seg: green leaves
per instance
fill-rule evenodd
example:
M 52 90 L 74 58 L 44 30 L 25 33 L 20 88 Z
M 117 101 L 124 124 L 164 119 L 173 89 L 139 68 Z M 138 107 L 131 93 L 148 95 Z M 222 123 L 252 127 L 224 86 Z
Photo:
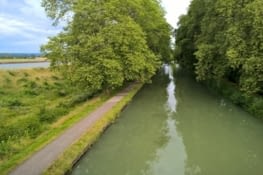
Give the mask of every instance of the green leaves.
M 42 50 L 52 62 L 52 67 L 58 70 L 73 84 L 91 94 L 103 89 L 114 89 L 122 86 L 125 81 L 147 81 L 153 76 L 160 65 L 160 58 L 169 60 L 170 52 L 170 27 L 166 22 L 164 18 L 164 13 L 158 0 L 127 0 L 116 0 L 86 1 L 82 0 L 70 1 L 43 0 L 43 4 L 49 16 L 57 21 L 67 13 L 74 14 L 72 19 L 62 33 L 57 36 L 50 39 L 49 43 L 42 47 Z
M 261 0 L 246 0 L 242 1 L 234 0 L 193 0 L 189 9 L 188 14 L 182 17 L 179 23 L 179 28 L 176 33 L 177 39 L 176 44 L 176 57 L 179 63 L 186 67 L 193 67 L 198 80 L 206 80 L 211 79 L 215 81 L 225 78 L 238 84 L 239 88 L 247 94 L 261 93 L 263 89 L 263 63 L 262 65 L 263 59 L 263 26 L 262 17 L 263 5 Z

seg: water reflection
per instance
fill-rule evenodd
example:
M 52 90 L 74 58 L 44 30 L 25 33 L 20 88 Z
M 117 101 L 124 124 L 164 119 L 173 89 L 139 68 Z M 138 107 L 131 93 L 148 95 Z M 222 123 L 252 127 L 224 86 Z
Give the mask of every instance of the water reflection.
M 16 69 L 21 69 L 36 68 L 47 68 L 51 65 L 50 64 L 49 62 L 38 62 L 36 63 L 20 63 L 4 64 L 0 64 L 0 69 L 8 70 L 11 69 L 9 70 Z
M 158 175 L 162 174 L 169 175 L 175 175 L 175 171 L 177 175 L 185 175 L 185 169 L 186 165 L 185 165 L 187 157 L 185 148 L 182 137 L 177 130 L 177 125 L 175 117 L 176 109 L 177 102 L 175 94 L 176 92 L 175 79 L 173 75 L 173 68 L 169 65 L 164 65 L 164 72 L 169 78 L 169 83 L 166 89 L 167 91 L 167 97 L 166 108 L 168 117 L 166 121 L 166 127 L 165 134 L 168 139 L 167 143 L 162 147 L 158 148 L 156 153 L 156 157 L 153 161 L 149 162 L 149 169 L 146 174 L 149 175 Z
M 172 113 L 176 112 L 176 107 L 177 103 L 175 95 L 176 90 L 175 92 L 176 85 L 175 87 L 175 82 L 173 74 L 173 70 L 171 66 L 169 65 L 164 65 L 164 71 L 167 76 L 168 76 L 170 81 L 166 89 L 167 91 L 168 98 L 167 101 L 167 107 L 168 111 Z
M 194 81 L 194 79 L 183 71 L 176 71 L 174 78 L 169 66 L 164 66 L 165 75 L 161 74 L 155 77 L 152 85 L 146 85 L 122 113 L 116 124 L 110 127 L 106 132 L 94 146 L 82 159 L 74 169 L 72 174 L 77 175 L 82 175 L 86 174 L 93 175 L 176 175 L 249 175 L 262 175 L 263 169 L 263 141 L 262 137 L 263 129 L 263 124 L 226 100 L 212 94 L 205 88 Z

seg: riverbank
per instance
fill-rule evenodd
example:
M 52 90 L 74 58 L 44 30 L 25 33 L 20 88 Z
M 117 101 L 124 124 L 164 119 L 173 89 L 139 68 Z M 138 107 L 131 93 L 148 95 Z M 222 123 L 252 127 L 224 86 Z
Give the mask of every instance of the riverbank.
M 52 164 L 53 160 L 55 163 L 51 167 L 45 174 L 62 174 L 70 168 L 78 156 L 82 153 L 84 148 L 87 148 L 87 145 L 91 145 L 104 129 L 108 125 L 110 124 L 125 105 L 126 105 L 142 86 L 141 84 L 135 84 L 117 94 L 106 102 L 98 109 L 66 131 L 59 137 L 53 141 L 44 148 L 35 154 L 10 174 L 25 174 L 29 175 L 34 174 L 39 174 L 41 173 Z M 88 129 L 88 133 L 83 136 L 83 132 L 87 131 Z M 61 157 L 57 160 L 56 160 L 61 153 L 63 153 Z M 43 155 L 45 155 L 45 159 L 43 159 Z M 54 166 L 56 168 L 53 170 Z M 74 144 L 71 143 L 74 142 Z M 66 159 L 63 158 L 66 157 Z
M 220 81 L 208 80 L 199 82 L 204 86 L 206 87 L 213 93 L 215 93 L 229 100 L 236 105 L 240 107 L 245 111 L 252 115 L 253 117 L 258 118 L 262 120 L 263 118 L 263 96 L 261 95 L 248 95 L 241 91 L 237 84 L 236 84 L 225 79 L 221 79 Z M 196 75 L 191 71 L 186 69 L 183 69 L 183 71 L 187 72 L 188 75 L 196 79 Z
M 205 87 L 194 80 L 194 78 L 182 71 L 177 70 L 172 77 L 161 72 L 158 76 L 154 77 L 151 84 L 144 86 L 124 111 L 120 115 L 116 123 L 109 127 L 92 147 L 81 159 L 74 167 L 71 175 L 142 175 L 172 175 L 176 174 L 225 175 L 245 175 L 249 174 L 258 175 L 262 175 L 263 169 L 262 165 L 263 159 L 262 141 L 263 123 L 221 96 L 212 93 Z
M 0 170 L 1 174 L 6 174 L 13 168 L 56 137 L 60 134 L 67 128 L 71 126 L 90 112 L 99 106 L 109 98 L 111 94 L 101 94 L 91 99 L 84 93 L 71 93 L 71 89 L 67 86 L 61 77 L 48 69 L 29 69 L 27 70 L 5 71 L 0 71 L 0 93 L 1 97 L 0 102 L 0 112 L 1 116 L 0 127 Z
M 123 109 L 132 99 L 142 87 L 142 84 L 136 84 L 136 85 L 132 87 L 126 95 L 113 107 L 108 111 L 89 129 L 86 134 L 83 135 L 60 156 L 45 172 L 44 174 L 47 175 L 59 175 L 64 174 L 70 172 L 75 163 L 80 159 L 83 154 L 87 152 L 87 151 L 97 140 L 105 130 L 110 124 L 114 123 L 119 114 Z
M 35 58 L 0 58 L 0 64 L 9 64 L 24 63 L 36 63 L 47 62 L 47 58 L 39 57 Z
M 240 91 L 237 85 L 226 80 L 221 80 L 220 82 L 216 83 L 217 82 L 207 81 L 203 83 L 210 89 L 210 90 L 219 94 L 228 99 L 235 104 L 243 108 L 243 109 L 251 114 L 257 118 L 262 119 L 263 119 L 263 97 L 259 95 L 247 95 L 243 93 L 245 92 Z

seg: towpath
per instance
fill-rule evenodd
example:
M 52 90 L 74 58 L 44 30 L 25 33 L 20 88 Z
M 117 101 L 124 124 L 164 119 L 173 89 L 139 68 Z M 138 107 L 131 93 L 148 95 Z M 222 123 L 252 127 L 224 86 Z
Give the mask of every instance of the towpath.
M 12 171 L 9 175 L 39 175 L 43 173 L 48 167 L 50 167 L 53 162 L 57 160 L 60 155 L 71 145 L 76 141 L 96 123 L 100 119 L 115 105 L 124 97 L 126 96 L 132 87 L 131 85 L 105 102 L 102 106 L 98 108 L 93 112 L 67 130 L 61 135 L 56 139 L 47 145 L 42 149 L 33 155 Z

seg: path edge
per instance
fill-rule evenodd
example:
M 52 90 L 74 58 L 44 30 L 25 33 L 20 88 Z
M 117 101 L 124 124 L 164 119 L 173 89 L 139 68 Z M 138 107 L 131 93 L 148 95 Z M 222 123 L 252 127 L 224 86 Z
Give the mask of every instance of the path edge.
M 100 137 L 109 126 L 115 122 L 119 115 L 122 111 L 130 102 L 133 98 L 140 90 L 143 86 L 143 84 L 141 83 L 135 83 L 126 95 L 109 111 L 88 130 L 76 141 L 62 153 L 56 161 L 52 163 L 52 165 L 42 174 L 49 175 L 56 175 L 69 174 L 74 166 L 82 157 L 92 146 Z

